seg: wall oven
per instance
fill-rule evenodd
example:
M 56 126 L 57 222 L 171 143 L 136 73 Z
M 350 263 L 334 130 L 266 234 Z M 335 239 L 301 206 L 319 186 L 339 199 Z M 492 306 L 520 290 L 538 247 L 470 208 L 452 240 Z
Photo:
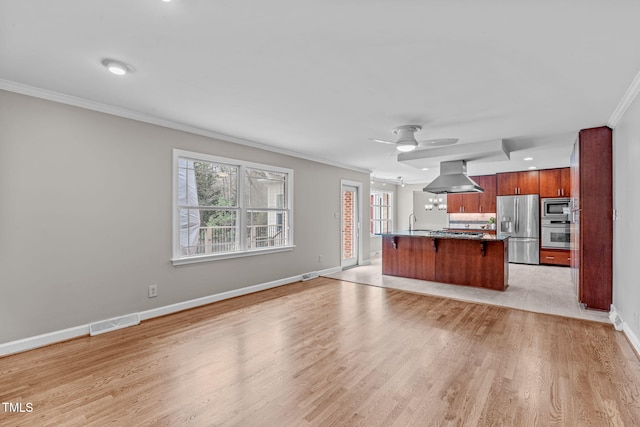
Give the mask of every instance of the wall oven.
M 570 249 L 570 225 L 568 221 L 562 221 L 544 220 L 541 229 L 542 232 L 541 247 L 551 249 Z

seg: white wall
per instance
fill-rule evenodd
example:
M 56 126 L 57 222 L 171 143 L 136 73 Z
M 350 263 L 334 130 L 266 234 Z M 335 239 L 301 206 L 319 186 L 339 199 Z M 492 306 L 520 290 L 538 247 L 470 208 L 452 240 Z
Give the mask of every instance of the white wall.
M 429 199 L 442 199 L 445 204 L 447 203 L 447 194 L 436 194 L 425 192 L 421 189 L 413 192 L 413 198 L 414 212 L 416 216 L 415 229 L 425 229 L 434 230 L 448 227 L 449 223 L 448 219 L 449 217 L 446 210 L 438 210 L 435 206 L 433 210 L 426 210 L 424 205 L 429 204 Z M 426 184 L 422 186 L 423 188 Z
M 366 174 L 101 113 L 0 90 L 0 326 L 0 344 L 133 312 L 138 312 L 340 265 L 340 219 L 333 216 L 340 210 L 340 179 L 362 182 L 365 195 L 369 192 L 369 178 Z M 288 252 L 201 263 L 175 267 L 171 264 L 172 186 L 172 152 L 175 148 L 289 168 L 294 169 L 295 250 Z M 157 283 L 159 296 L 153 299 L 147 298 L 147 287 Z M 363 253 L 367 259 L 370 252 L 368 239 L 364 239 Z M 368 224 L 370 211 L 364 210 L 364 222 Z
M 636 337 L 640 337 L 640 269 L 638 265 L 638 247 L 640 243 L 640 227 L 638 223 L 640 216 L 640 192 L 638 186 L 640 179 L 640 98 L 636 98 L 614 130 L 613 158 L 614 184 L 614 208 L 619 210 L 619 219 L 614 222 L 613 273 L 613 303 L 618 313 L 625 323 L 625 331 L 629 332 Z
M 423 184 L 415 184 L 407 185 L 399 190 L 399 198 L 398 211 L 400 222 L 399 230 L 408 230 L 409 226 L 409 214 L 414 213 L 416 217 L 414 225 L 414 229 L 439 229 L 448 227 L 448 216 L 446 210 L 442 211 L 435 209 L 430 211 L 425 210 L 424 206 L 428 201 L 429 198 L 442 198 L 446 204 L 447 194 L 436 195 L 422 190 L 428 183 Z
M 397 205 L 398 209 L 398 218 L 396 230 L 408 230 L 409 226 L 409 215 L 414 212 L 413 199 L 413 195 L 414 191 L 421 190 L 425 185 L 412 184 L 408 184 L 404 187 L 400 187 L 398 191 L 398 201 Z

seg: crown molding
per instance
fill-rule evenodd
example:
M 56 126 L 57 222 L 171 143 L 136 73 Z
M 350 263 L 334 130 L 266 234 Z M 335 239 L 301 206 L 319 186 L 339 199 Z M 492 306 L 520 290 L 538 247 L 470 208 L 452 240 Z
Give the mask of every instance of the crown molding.
M 0 89 L 12 92 L 60 103 L 133 120 L 164 127 L 197 135 L 263 150 L 345 169 L 370 175 L 370 170 L 304 154 L 232 136 L 154 116 L 70 95 L 58 92 L 31 86 L 7 80 L 0 79 Z
M 637 96 L 640 91 L 640 73 L 639 71 L 625 93 L 614 111 L 606 124 L 613 130 L 618 124 L 627 110 L 633 102 Z

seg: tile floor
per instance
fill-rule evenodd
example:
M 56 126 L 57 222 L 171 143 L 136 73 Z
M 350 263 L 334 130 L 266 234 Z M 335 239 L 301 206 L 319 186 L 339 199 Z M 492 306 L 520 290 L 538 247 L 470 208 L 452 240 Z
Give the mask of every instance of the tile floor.
M 577 301 L 576 294 L 570 276 L 570 269 L 565 267 L 524 265 L 520 264 L 509 264 L 509 288 L 503 292 L 471 287 L 440 283 L 385 275 L 381 274 L 381 256 L 371 257 L 371 264 L 348 269 L 337 273 L 327 275 L 327 277 L 380 287 L 391 288 L 476 302 L 492 304 L 537 312 L 611 323 L 606 312 L 583 309 Z

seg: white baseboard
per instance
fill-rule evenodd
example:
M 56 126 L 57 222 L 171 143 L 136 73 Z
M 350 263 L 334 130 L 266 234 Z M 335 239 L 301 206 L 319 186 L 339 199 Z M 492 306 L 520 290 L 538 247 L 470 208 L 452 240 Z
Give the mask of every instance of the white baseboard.
M 339 266 L 335 267 L 334 267 L 326 269 L 319 271 L 320 276 L 328 275 L 342 271 L 342 268 Z
M 148 310 L 138 313 L 141 321 L 178 312 L 234 297 L 248 294 L 296 282 L 301 281 L 303 274 L 294 276 L 238 289 L 169 305 Z M 83 336 L 88 336 L 90 333 L 90 323 L 83 325 L 4 343 L 0 343 L 0 357 L 21 352 Z M 340 271 L 340 267 L 336 267 L 316 272 L 320 275 L 327 274 Z
M 26 338 L 6 343 L 0 344 L 0 357 L 29 350 L 82 336 L 89 335 L 90 331 L 89 323 L 87 324 L 66 329 Z
M 614 305 L 612 303 L 610 306 L 609 317 L 609 319 L 612 323 L 617 331 L 622 331 L 623 329 L 623 321 L 621 317 L 619 315 Z
M 610 314 L 610 318 L 615 326 L 616 322 L 613 320 L 618 318 L 621 323 L 623 332 L 626 336 L 634 348 L 637 354 L 640 354 L 640 341 L 631 328 L 624 320 L 619 314 L 617 310 L 614 305 L 611 305 Z
M 633 331 L 627 325 L 623 323 L 623 331 L 634 348 L 637 354 L 640 354 L 640 341 Z
M 209 304 L 215 302 L 264 290 L 296 282 L 302 280 L 302 275 L 300 275 L 255 285 L 211 295 L 195 299 L 173 304 L 140 312 L 140 318 L 142 321 L 150 319 Z

